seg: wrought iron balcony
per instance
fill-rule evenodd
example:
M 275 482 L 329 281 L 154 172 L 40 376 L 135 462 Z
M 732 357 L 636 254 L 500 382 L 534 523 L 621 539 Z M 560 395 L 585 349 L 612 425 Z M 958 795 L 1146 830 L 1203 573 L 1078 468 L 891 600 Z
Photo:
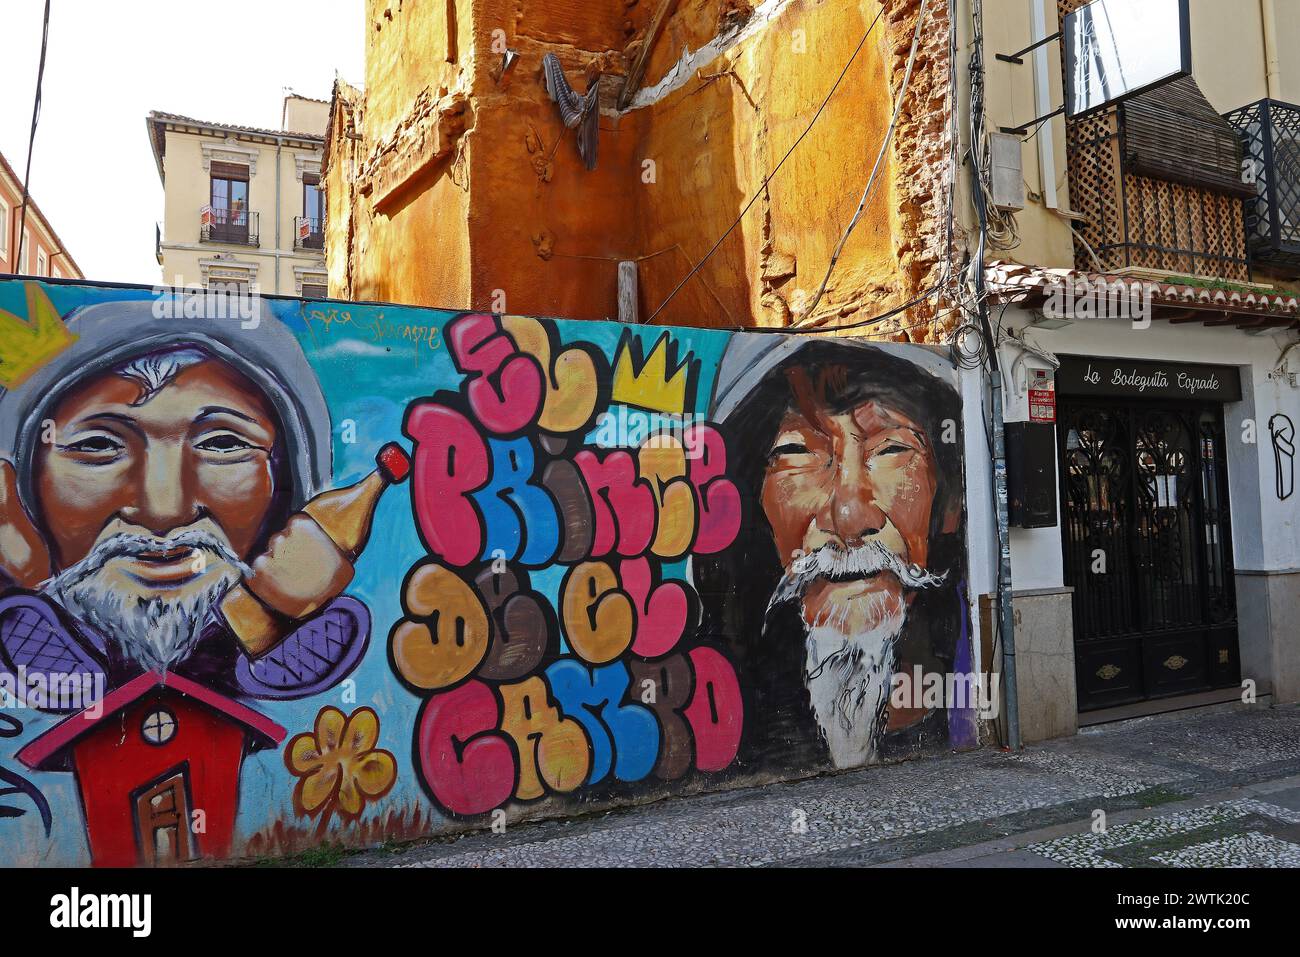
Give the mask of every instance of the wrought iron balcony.
M 1257 195 L 1247 200 L 1245 222 L 1252 263 L 1293 276 L 1300 276 L 1300 106 L 1275 100 L 1265 99 L 1242 107 L 1226 115 L 1227 120 L 1236 129 L 1244 147 L 1243 178 L 1256 187 Z
M 295 249 L 323 250 L 324 242 L 323 223 L 319 217 L 309 217 L 301 216 L 295 218 Z
M 241 208 L 225 208 L 210 206 L 203 206 L 200 211 L 201 233 L 201 242 L 255 246 L 259 246 L 258 213 Z

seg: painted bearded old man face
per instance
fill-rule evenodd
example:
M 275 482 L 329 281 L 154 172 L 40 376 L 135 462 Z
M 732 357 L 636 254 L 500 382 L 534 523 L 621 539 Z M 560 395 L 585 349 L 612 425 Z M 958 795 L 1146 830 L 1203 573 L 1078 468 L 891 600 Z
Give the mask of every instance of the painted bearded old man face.
M 916 591 L 942 585 L 946 572 L 926 570 L 938 478 L 933 439 L 919 423 L 885 400 L 873 398 L 846 403 L 837 400 L 849 373 L 841 366 L 811 372 L 799 367 L 785 371 L 791 398 L 769 450 L 760 498 L 785 571 L 771 599 L 771 607 L 798 599 L 806 636 L 805 680 L 813 709 L 837 767 L 857 766 L 873 758 L 884 723 L 897 642 Z
M 119 644 L 122 653 L 146 668 L 165 669 L 185 659 L 197 641 L 210 609 L 239 577 L 266 524 L 275 494 L 273 455 L 278 440 L 275 416 L 256 387 L 230 366 L 194 349 L 182 349 L 140 358 L 116 370 L 90 378 L 68 392 L 54 407 L 55 439 L 37 452 L 35 484 L 39 512 L 51 543 L 56 575 L 44 588 L 72 614 Z

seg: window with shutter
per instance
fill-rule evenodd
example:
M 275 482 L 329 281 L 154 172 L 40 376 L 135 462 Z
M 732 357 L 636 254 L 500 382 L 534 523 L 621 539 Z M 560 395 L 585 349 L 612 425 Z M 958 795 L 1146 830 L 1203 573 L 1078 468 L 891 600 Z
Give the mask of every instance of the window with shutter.
M 207 238 L 215 242 L 248 243 L 250 234 L 249 207 L 249 167 L 245 165 L 213 161 L 210 165 L 211 181 L 210 200 L 212 221 Z
M 306 222 L 308 235 L 302 238 L 302 245 L 311 248 L 323 248 L 323 232 L 324 202 L 319 175 L 306 173 L 303 177 L 303 218 Z
M 239 180 L 247 183 L 249 179 L 249 167 L 245 164 L 214 161 L 210 165 L 210 173 L 214 179 L 218 178 L 230 180 Z
M 1255 188 L 1242 182 L 1242 147 L 1236 132 L 1208 101 L 1193 78 L 1186 77 L 1139 95 L 1120 105 L 1124 146 L 1131 173 L 1240 196 L 1254 196 Z

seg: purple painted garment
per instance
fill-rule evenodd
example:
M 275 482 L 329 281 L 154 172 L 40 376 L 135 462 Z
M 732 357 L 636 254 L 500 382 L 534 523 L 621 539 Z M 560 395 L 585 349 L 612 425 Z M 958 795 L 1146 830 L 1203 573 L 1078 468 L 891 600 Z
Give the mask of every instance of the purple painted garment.
M 969 706 L 964 708 L 953 708 L 948 712 L 949 743 L 952 750 L 974 747 L 978 742 L 977 709 Z M 972 652 L 970 640 L 969 615 L 966 582 L 961 582 L 958 587 L 962 610 L 960 617 L 961 629 L 953 664 L 954 672 L 959 675 L 969 674 L 972 670 Z
M 254 661 L 238 650 L 238 642 L 219 620 L 210 623 L 192 656 L 175 669 L 221 690 L 266 700 L 290 700 L 318 694 L 342 681 L 358 665 L 368 645 L 371 623 L 369 611 L 359 600 L 343 595 L 304 622 L 266 653 Z M 0 670 L 63 680 L 87 678 L 111 689 L 124 679 L 124 668 L 104 639 L 93 630 L 74 620 L 45 595 L 14 589 L 0 596 Z
M 358 600 L 345 596 L 336 599 L 262 656 L 254 660 L 240 654 L 236 667 L 236 677 L 241 690 L 254 697 L 272 700 L 294 699 L 317 694 L 334 686 L 348 676 L 360 661 L 368 644 L 371 622 L 368 608 Z

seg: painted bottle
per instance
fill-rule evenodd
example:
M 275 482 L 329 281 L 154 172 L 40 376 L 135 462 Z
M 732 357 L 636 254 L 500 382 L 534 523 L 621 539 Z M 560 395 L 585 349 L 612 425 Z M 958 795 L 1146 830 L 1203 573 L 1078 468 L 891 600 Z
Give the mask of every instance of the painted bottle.
M 368 541 L 374 514 L 381 496 L 388 486 L 403 483 L 409 474 L 411 465 L 408 455 L 400 446 L 390 443 L 381 448 L 376 457 L 377 468 L 362 481 L 345 488 L 321 493 L 305 505 L 301 514 L 308 516 L 324 531 L 342 553 L 351 561 L 359 555 Z
M 320 493 L 289 519 L 282 530 L 272 537 L 265 552 L 252 564 L 252 574 L 228 592 L 220 604 L 221 615 L 251 656 L 261 655 L 292 630 L 292 622 L 312 614 L 341 593 L 355 575 L 353 563 L 367 545 L 379 499 L 388 486 L 404 482 L 412 467 L 407 452 L 392 442 L 382 447 L 376 457 L 377 469 L 355 485 Z

